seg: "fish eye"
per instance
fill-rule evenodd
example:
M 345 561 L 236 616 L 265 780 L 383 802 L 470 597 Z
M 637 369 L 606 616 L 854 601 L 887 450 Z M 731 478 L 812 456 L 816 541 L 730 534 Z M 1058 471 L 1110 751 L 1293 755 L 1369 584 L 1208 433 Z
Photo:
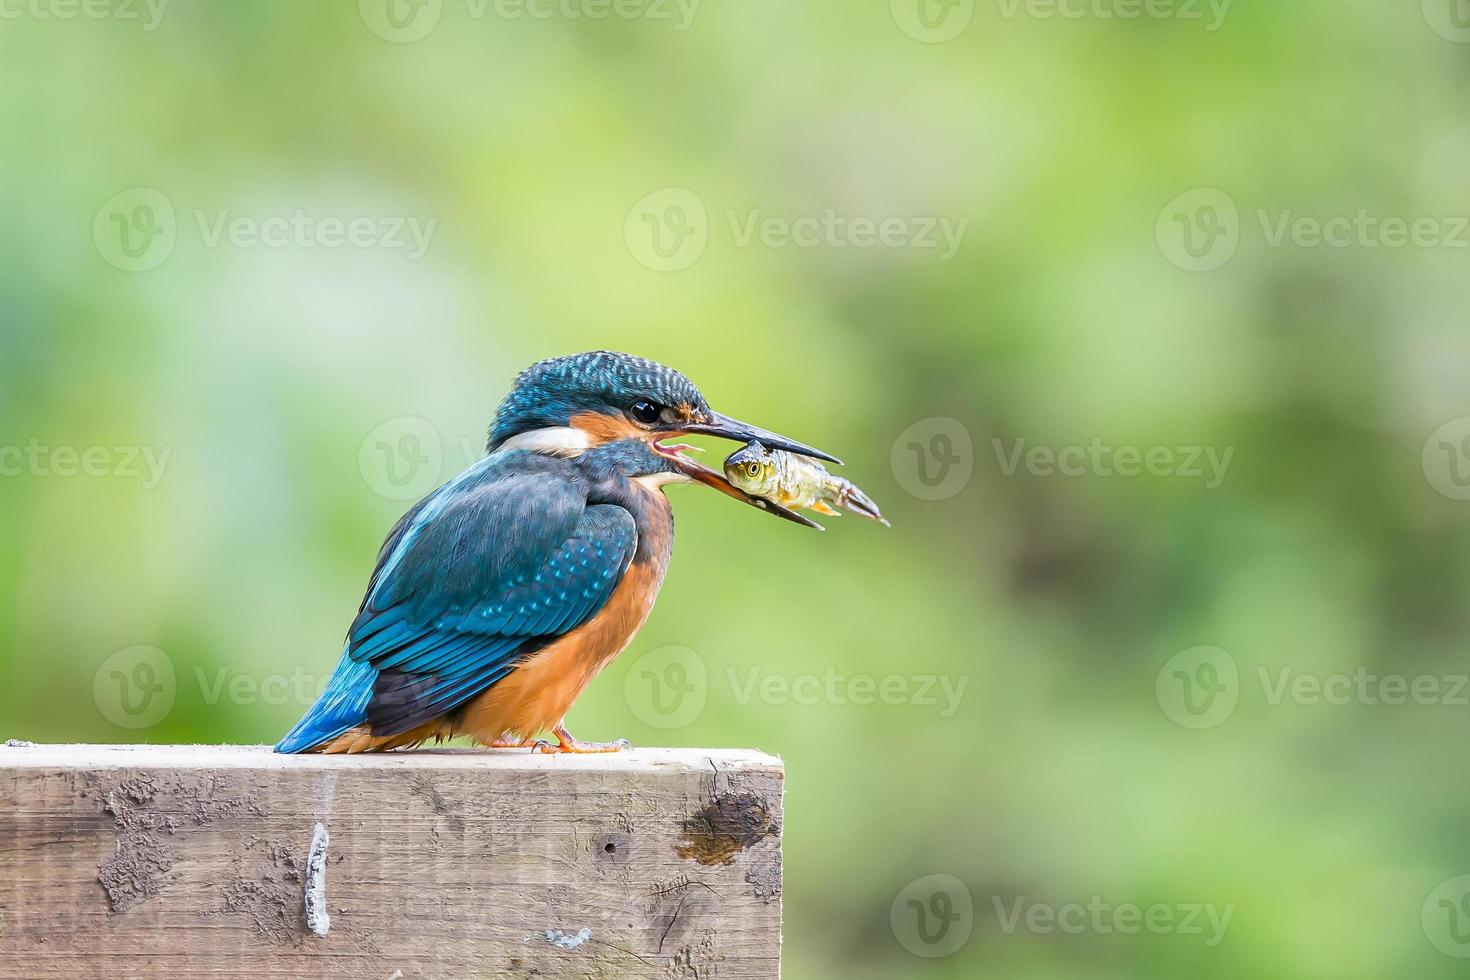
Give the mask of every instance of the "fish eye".
M 753 478 L 758 477 L 761 471 L 761 467 L 759 463 L 755 462 L 748 463 L 746 468 L 749 476 Z
M 648 400 L 639 400 L 630 407 L 629 413 L 635 421 L 645 425 L 651 425 L 659 420 L 663 407 Z

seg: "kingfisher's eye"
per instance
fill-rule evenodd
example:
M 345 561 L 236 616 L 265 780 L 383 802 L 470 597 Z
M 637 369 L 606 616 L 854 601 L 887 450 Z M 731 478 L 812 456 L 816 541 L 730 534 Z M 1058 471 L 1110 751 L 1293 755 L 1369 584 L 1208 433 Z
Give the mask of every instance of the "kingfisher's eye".
M 659 405 L 646 400 L 641 400 L 634 403 L 629 409 L 629 413 L 637 422 L 647 425 L 651 425 L 659 420 L 662 409 Z

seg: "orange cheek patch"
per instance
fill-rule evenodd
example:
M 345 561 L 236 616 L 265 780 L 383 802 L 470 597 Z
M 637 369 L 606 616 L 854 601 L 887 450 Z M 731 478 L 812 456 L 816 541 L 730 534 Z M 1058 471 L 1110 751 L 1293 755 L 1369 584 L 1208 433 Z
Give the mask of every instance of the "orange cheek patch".
M 587 433 L 590 445 L 594 446 L 616 441 L 633 438 L 646 438 L 647 433 L 622 416 L 613 416 L 595 412 L 586 412 L 571 417 L 569 421 L 572 426 Z

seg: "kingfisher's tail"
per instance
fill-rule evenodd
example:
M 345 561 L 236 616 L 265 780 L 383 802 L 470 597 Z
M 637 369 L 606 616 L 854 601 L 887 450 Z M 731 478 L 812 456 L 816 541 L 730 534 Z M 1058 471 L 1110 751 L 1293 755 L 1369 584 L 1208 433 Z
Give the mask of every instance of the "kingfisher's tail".
M 292 730 L 277 743 L 274 750 L 281 753 L 298 753 L 310 750 L 364 722 L 377 673 L 368 663 L 355 660 L 345 652 L 321 695 Z

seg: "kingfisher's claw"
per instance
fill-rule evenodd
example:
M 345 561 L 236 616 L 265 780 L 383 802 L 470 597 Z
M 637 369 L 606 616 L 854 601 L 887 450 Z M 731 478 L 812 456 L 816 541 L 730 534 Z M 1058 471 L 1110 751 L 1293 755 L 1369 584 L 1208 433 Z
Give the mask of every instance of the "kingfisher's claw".
M 583 742 L 575 738 L 561 725 L 553 729 L 558 744 L 554 747 L 544 740 L 537 742 L 535 747 L 548 754 L 568 753 L 573 754 L 591 754 L 619 752 L 631 748 L 631 743 L 626 739 L 620 739 L 610 742 Z

